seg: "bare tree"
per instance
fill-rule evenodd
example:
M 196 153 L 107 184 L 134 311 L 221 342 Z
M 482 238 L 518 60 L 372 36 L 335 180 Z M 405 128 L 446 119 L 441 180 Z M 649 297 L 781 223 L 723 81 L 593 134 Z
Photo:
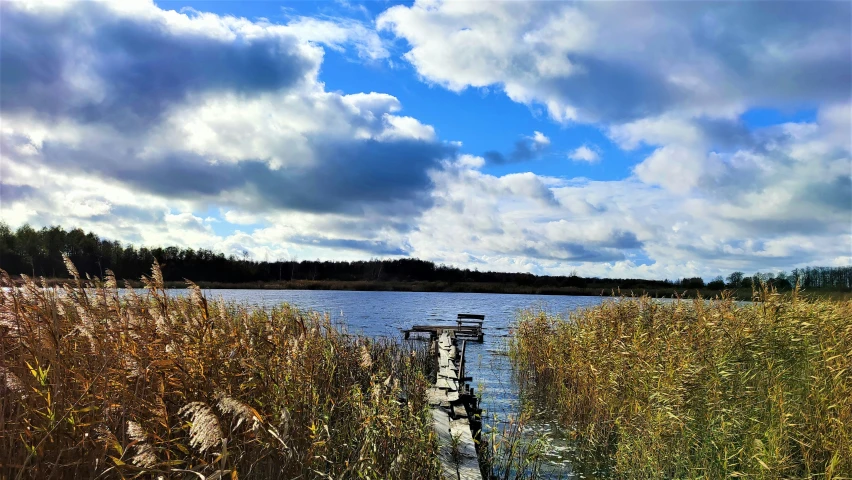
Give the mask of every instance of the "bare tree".
M 733 287 L 737 287 L 741 286 L 744 278 L 745 278 L 745 273 L 738 271 L 730 274 L 727 278 L 728 284 Z

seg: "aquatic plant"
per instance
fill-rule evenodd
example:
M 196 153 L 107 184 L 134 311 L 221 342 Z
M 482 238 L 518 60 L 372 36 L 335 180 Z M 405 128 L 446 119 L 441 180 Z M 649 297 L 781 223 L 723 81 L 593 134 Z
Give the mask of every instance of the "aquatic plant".
M 191 282 L 184 296 L 167 295 L 159 267 L 155 264 L 144 291 L 118 289 L 115 278 L 108 271 L 105 279 L 82 279 L 69 261 L 70 282 L 54 288 L 27 279 L 18 287 L 0 270 L 0 478 L 242 478 L 436 478 L 440 470 L 435 461 L 436 443 L 424 394 L 428 384 L 422 371 L 427 352 L 407 349 L 397 342 L 352 336 L 325 316 L 283 305 L 267 310 L 210 300 Z
M 755 302 L 743 305 L 724 294 L 718 299 L 662 302 L 645 297 L 612 299 L 561 318 L 530 310 L 519 318 L 509 350 L 525 400 L 553 408 L 578 441 L 580 460 L 622 478 L 721 478 L 746 476 L 750 478 L 852 478 L 852 302 L 809 298 L 796 291 L 782 295 L 766 286 L 755 292 Z

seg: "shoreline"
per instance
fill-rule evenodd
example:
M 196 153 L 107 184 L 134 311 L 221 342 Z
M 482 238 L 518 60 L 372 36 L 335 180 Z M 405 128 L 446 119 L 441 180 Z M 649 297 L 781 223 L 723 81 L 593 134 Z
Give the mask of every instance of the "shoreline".
M 349 291 L 385 291 L 410 292 L 507 294 L 574 296 L 638 296 L 647 295 L 653 298 L 695 298 L 699 295 L 703 298 L 712 298 L 721 295 L 723 291 L 731 292 L 734 298 L 741 300 L 752 300 L 752 290 L 743 288 L 732 290 L 657 288 L 622 288 L 613 284 L 591 287 L 522 285 L 514 283 L 395 281 L 338 281 L 316 280 L 295 280 L 275 282 L 250 282 L 234 283 L 201 281 L 196 283 L 201 289 L 208 290 L 228 289 L 249 290 L 326 290 Z M 852 299 L 852 292 L 839 290 L 814 290 L 804 290 L 802 294 L 838 300 Z M 165 288 L 184 289 L 188 284 L 183 281 L 165 281 Z M 62 278 L 50 278 L 45 280 L 48 285 L 56 285 L 69 281 Z M 145 285 L 138 280 L 127 281 L 133 288 L 141 288 Z M 16 284 L 21 284 L 23 280 L 19 278 L 14 280 Z M 124 285 L 126 281 L 120 280 L 119 285 Z

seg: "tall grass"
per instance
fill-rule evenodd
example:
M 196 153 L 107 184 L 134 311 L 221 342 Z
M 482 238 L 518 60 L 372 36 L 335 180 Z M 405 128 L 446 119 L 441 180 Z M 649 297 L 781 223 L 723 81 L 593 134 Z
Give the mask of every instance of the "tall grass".
M 741 305 L 726 297 L 710 301 L 697 300 L 663 303 L 646 297 L 613 299 L 561 319 L 530 311 L 520 318 L 509 350 L 527 399 L 553 407 L 577 438 L 581 460 L 621 478 L 718 478 L 746 476 L 750 478 L 852 478 L 852 301 L 840 302 L 805 298 L 797 293 L 782 295 L 764 289 L 752 304 Z
M 399 344 L 350 336 L 319 314 L 300 311 L 285 304 L 268 311 L 208 300 L 192 283 L 183 297 L 168 297 L 157 265 L 143 290 L 120 294 L 114 278 L 83 281 L 69 264 L 74 280 L 59 287 L 40 286 L 28 279 L 18 288 L 3 271 L 0 276 L 0 407 L 0 478 L 232 478 L 436 478 L 440 470 L 434 461 L 436 446 L 424 394 L 428 384 L 421 370 L 427 352 L 404 350 Z

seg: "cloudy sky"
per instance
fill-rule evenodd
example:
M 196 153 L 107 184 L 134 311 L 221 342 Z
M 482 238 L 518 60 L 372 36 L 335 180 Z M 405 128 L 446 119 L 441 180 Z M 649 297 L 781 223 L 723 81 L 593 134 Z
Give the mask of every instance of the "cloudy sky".
M 409 256 L 470 268 L 554 274 L 665 278 L 788 269 L 805 265 L 852 264 L 852 5 L 848 2 L 472 2 L 438 1 L 349 3 L 339 2 L 0 2 L 0 219 L 12 225 L 79 227 L 136 245 L 177 245 L 232 253 L 248 249 L 254 259 L 355 259 Z

